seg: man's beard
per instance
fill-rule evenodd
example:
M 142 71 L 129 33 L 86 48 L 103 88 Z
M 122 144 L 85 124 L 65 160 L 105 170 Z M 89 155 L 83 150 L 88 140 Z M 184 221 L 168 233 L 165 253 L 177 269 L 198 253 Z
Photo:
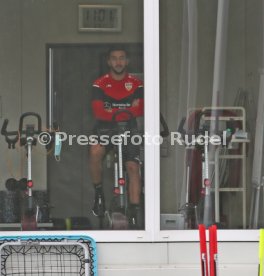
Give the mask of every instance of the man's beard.
M 113 67 L 111 67 L 111 69 L 115 74 L 120 75 L 121 75 L 126 71 L 126 67 L 124 67 L 119 70 L 117 70 Z

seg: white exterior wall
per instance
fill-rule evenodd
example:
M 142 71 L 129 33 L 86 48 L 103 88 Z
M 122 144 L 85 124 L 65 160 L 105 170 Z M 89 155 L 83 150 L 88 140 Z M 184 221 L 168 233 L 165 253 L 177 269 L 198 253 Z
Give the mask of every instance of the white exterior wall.
M 188 242 L 190 243 L 182 242 L 184 243 L 142 243 L 138 244 L 126 243 L 99 243 L 97 248 L 98 252 L 99 276 L 157 276 L 200 276 L 199 243 Z M 257 275 L 258 267 L 258 242 L 252 242 L 244 243 L 242 242 L 223 242 L 218 244 L 219 250 L 219 276 L 246 276 Z

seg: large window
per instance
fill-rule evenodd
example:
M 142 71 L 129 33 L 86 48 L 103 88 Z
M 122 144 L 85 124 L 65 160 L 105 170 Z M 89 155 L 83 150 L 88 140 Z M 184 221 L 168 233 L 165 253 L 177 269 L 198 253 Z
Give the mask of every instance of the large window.
M 1 31 L 5 37 L 5 42 L 1 46 L 3 61 L 1 65 L 1 118 L 9 119 L 6 136 L 10 149 L 1 135 L 1 161 L 1 196 L 0 230 L 18 230 L 22 229 L 47 231 L 54 230 L 145 230 L 145 220 L 144 149 L 143 135 L 144 129 L 144 68 L 143 1 L 102 1 L 97 5 L 92 1 L 83 1 L 81 5 L 72 1 L 56 2 L 52 1 L 1 1 Z M 99 143 L 99 135 L 107 136 L 104 141 L 104 156 L 99 164 L 92 158 L 93 146 Z M 127 143 L 120 154 L 117 140 L 124 131 L 128 131 Z M 32 153 L 32 161 L 30 147 L 27 142 L 33 138 Z M 33 188 L 26 188 L 28 181 L 33 179 Z M 96 170 L 101 172 L 100 181 L 94 175 Z M 128 138 L 134 135 L 134 140 Z
M 262 185 L 263 101 L 263 72 L 258 70 L 263 67 L 263 15 L 261 11 L 261 1 L 255 1 L 253 5 L 246 1 L 160 1 L 160 108 L 168 123 L 171 134 L 161 146 L 160 168 L 161 172 L 160 185 L 160 230 L 179 230 L 196 229 L 199 222 L 208 225 L 216 223 L 220 229 L 244 229 L 261 227 L 263 214 L 262 203 Z

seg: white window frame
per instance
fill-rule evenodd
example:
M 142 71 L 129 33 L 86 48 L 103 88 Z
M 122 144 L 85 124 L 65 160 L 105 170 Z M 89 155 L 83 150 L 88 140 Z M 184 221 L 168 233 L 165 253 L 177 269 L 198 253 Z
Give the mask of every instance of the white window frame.
M 159 184 L 155 182 L 154 207 L 155 205 L 154 211 L 155 215 L 153 229 L 155 229 L 154 237 L 154 241 L 159 242 L 199 242 L 199 234 L 197 230 L 160 230 L 160 166 L 159 149 L 153 147 L 155 166 L 154 164 L 153 172 L 154 180 L 158 180 Z M 218 241 L 236 241 L 253 242 L 259 241 L 259 230 L 248 230 L 218 230 Z M 151 107 L 154 115 L 159 115 L 159 107 L 160 103 L 159 99 L 159 92 L 155 88 L 153 91 L 157 93 L 152 96 L 155 101 L 154 106 Z M 159 60 L 158 58 L 160 55 L 159 50 L 154 46 L 152 48 L 154 52 L 153 55 L 154 59 L 152 63 L 153 68 L 160 68 Z M 159 0 L 153 0 L 153 4 L 156 9 L 153 13 L 153 18 L 156 18 L 158 12 L 159 15 L 159 7 L 158 4 Z M 153 76 L 153 80 L 159 91 L 160 84 L 156 82 L 159 78 L 159 73 L 155 69 L 155 73 Z M 155 118 L 155 122 L 152 122 L 155 130 L 155 134 L 159 133 L 159 119 Z M 153 45 L 158 44 L 156 35 L 159 34 L 157 30 L 153 36 Z M 147 65 L 149 64 L 145 64 L 146 68 L 148 68 Z M 146 126 L 150 123 L 147 121 Z M 157 22 L 153 26 L 157 23 L 159 19 L 159 16 L 158 17 Z M 149 100 L 147 98 L 146 102 Z
M 160 96 L 160 63 L 159 58 L 160 54 L 159 49 L 159 0 L 144 0 L 144 35 L 145 58 L 144 62 L 145 72 L 145 128 L 149 135 L 158 135 L 160 132 L 159 126 L 160 102 L 159 94 Z M 152 145 L 150 146 L 145 146 L 146 150 L 145 159 L 145 176 L 147 185 L 146 198 L 146 220 L 147 229 L 153 236 L 153 241 L 158 242 L 181 242 L 186 241 L 188 242 L 199 241 L 199 234 L 197 230 L 160 230 L 160 146 Z M 218 230 L 218 241 L 259 241 L 259 230 Z M 154 202 L 148 196 L 153 196 Z M 149 214 L 153 220 L 147 218 Z M 153 232 L 149 231 L 153 228 Z
M 124 230 L 126 231 L 110 230 L 74 231 L 49 231 L 49 235 L 55 235 L 59 233 L 65 235 L 88 235 L 95 239 L 98 242 L 153 242 L 155 239 L 155 234 L 159 229 L 159 222 L 155 220 L 159 217 L 160 211 L 158 205 L 157 207 L 155 197 L 159 198 L 159 181 L 159 155 L 159 145 L 150 144 L 150 145 L 145 144 L 145 163 L 144 161 L 145 171 L 145 230 L 136 231 Z M 159 0 L 143 0 L 144 6 L 144 88 L 145 110 L 144 116 L 145 124 L 145 132 L 152 136 L 159 134 Z M 4 232 L 4 235 L 15 235 L 15 232 Z M 36 235 L 44 234 L 47 232 L 36 231 Z M 19 232 L 23 235 L 26 235 L 26 232 Z
M 135 231 L 125 230 L 121 231 L 117 230 L 68 231 L 48 231 L 49 235 L 86 235 L 90 236 L 96 240 L 96 242 L 150 242 L 154 241 L 154 233 L 158 231 L 159 224 L 155 223 L 155 217 L 159 217 L 159 211 L 155 204 L 155 195 L 156 191 L 159 187 L 159 170 L 154 168 L 159 168 L 159 146 L 151 145 L 146 145 L 145 150 L 145 230 Z M 159 63 L 159 0 L 143 0 L 144 6 L 144 95 L 146 104 L 145 105 L 145 130 L 149 135 L 154 135 L 159 133 Z M 19 236 L 30 235 L 44 235 L 48 233 L 45 231 L 40 231 L 28 232 L 19 232 Z M 13 231 L 0 232 L 0 236 L 18 236 L 17 232 Z

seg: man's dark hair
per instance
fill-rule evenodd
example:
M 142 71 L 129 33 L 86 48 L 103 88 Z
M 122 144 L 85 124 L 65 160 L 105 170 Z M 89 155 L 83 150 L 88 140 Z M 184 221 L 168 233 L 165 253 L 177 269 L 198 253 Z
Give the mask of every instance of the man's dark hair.
M 126 46 L 123 44 L 114 44 L 110 46 L 107 53 L 107 57 L 109 58 L 111 53 L 114 51 L 123 51 L 125 52 L 127 57 L 129 57 L 129 53 Z

